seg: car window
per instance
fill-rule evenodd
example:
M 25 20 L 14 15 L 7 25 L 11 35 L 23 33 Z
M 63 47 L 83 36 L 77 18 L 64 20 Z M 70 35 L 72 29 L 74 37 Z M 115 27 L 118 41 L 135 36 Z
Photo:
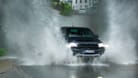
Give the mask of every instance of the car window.
M 77 29 L 73 28 L 71 29 L 69 29 L 68 32 L 68 37 L 94 37 L 94 36 L 93 32 L 88 29 L 79 29 L 75 28 Z

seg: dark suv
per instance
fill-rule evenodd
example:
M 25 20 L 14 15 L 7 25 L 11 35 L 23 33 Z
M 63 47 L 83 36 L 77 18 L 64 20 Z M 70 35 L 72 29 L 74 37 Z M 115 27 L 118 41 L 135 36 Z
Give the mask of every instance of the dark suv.
M 61 30 L 63 34 L 63 36 L 67 42 L 68 43 L 67 46 L 69 49 L 70 47 L 72 51 L 74 56 L 87 56 L 94 57 L 98 57 L 102 55 L 104 53 L 105 49 L 101 40 L 98 39 L 98 36 L 93 33 L 89 28 L 83 27 L 61 27 Z

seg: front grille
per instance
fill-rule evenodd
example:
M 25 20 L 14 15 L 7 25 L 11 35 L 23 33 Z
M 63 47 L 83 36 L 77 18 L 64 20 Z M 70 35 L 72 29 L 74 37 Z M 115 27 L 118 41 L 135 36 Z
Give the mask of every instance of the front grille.
M 98 45 L 98 43 L 79 43 L 77 47 L 71 47 L 72 52 L 73 50 L 74 55 L 77 54 L 89 55 L 102 54 L 103 53 L 105 49 L 102 47 L 100 48 Z M 87 52 L 88 49 L 90 51 L 91 50 L 95 52 Z
M 98 44 L 78 44 L 78 47 L 75 48 L 79 48 L 82 49 L 80 48 L 85 49 L 91 49 L 95 50 L 99 49 Z
M 98 49 L 98 44 L 78 44 L 78 47 L 81 48 L 89 48 L 94 49 Z
M 81 53 L 84 54 L 97 54 L 97 52 L 93 52 L 95 53 Z

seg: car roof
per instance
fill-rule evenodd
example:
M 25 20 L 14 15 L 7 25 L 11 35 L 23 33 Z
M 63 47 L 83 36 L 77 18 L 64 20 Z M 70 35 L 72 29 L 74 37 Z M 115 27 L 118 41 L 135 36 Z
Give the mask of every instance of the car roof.
M 73 28 L 78 29 L 90 29 L 87 27 L 61 27 L 61 29 L 69 29 Z

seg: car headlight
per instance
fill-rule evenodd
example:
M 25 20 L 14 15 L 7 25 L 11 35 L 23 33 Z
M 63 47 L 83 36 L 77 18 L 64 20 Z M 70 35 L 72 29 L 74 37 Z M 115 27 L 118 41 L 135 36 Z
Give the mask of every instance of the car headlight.
M 67 45 L 68 48 L 74 47 L 77 47 L 78 45 L 78 43 L 72 42 L 68 44 Z
M 104 44 L 103 43 L 99 43 L 98 46 L 99 47 L 104 47 Z
M 99 45 L 97 46 L 102 47 L 108 48 L 109 46 L 102 43 L 97 44 Z

